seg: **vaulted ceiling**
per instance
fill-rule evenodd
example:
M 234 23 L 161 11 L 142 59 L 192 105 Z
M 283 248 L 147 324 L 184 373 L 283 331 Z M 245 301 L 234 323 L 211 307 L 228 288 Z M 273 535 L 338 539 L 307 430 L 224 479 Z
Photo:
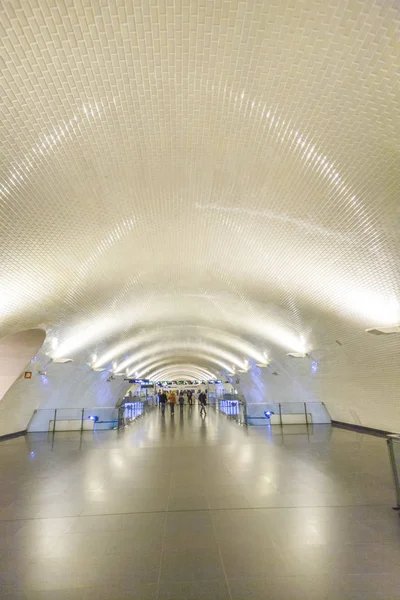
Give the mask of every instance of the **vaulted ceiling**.
M 0 179 L 0 324 L 2 335 L 37 326 L 47 329 L 46 351 L 55 359 L 68 358 L 143 376 L 228 373 L 291 351 L 324 353 L 340 335 L 347 340 L 373 326 L 400 322 L 400 305 L 399 4 L 383 0 L 221 1 L 192 0 L 148 2 L 128 0 L 4 0 L 0 6 L 1 156 Z

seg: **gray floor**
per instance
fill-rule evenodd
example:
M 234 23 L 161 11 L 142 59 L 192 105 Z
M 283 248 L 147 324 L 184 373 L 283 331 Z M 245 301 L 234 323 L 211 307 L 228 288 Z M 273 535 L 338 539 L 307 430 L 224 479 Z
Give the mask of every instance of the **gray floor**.
M 288 426 L 284 429 L 251 428 L 247 431 L 213 412 L 200 420 L 196 407 L 190 414 L 187 407 L 182 418 L 176 413 L 174 422 L 155 411 L 121 434 L 114 432 L 85 433 L 82 440 L 77 433 L 56 434 L 53 447 L 46 435 L 37 434 L 0 443 L 0 556 L 1 598 L 57 599 L 132 599 L 293 600 L 400 599 L 400 518 L 392 509 L 394 494 L 384 440 L 319 425 L 307 433 L 303 426 Z

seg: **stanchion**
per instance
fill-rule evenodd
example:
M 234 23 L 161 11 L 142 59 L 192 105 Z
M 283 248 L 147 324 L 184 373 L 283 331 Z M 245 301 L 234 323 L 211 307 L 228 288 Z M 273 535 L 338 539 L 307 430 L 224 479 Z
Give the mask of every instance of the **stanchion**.
M 56 427 L 57 411 L 57 409 L 54 410 L 53 425 L 53 435 L 54 437 Z

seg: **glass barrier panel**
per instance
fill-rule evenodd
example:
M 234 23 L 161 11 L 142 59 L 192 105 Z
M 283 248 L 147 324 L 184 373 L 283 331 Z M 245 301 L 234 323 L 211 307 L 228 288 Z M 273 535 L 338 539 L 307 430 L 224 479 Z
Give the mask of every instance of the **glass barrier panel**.
M 249 425 L 265 425 L 269 424 L 274 425 L 278 424 L 280 425 L 291 424 L 295 425 L 304 424 L 308 425 L 315 424 L 330 423 L 331 421 L 324 403 L 311 402 L 259 403 L 255 403 L 247 402 L 247 419 Z
M 113 407 L 95 407 L 91 408 L 68 408 L 46 409 L 39 409 L 35 411 L 28 426 L 28 432 L 89 431 L 116 428 L 118 423 L 118 410 Z

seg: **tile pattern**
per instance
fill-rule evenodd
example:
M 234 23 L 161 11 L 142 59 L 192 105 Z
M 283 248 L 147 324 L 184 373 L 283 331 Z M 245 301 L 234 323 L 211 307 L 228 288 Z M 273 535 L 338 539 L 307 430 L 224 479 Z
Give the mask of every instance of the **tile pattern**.
M 383 412 L 373 417 L 382 428 L 400 422 L 398 395 L 398 338 L 365 338 L 365 327 L 399 322 L 399 167 L 397 150 L 399 135 L 399 9 L 396 1 L 307 0 L 302 2 L 171 0 L 152 2 L 133 0 L 4 0 L 0 7 L 1 162 L 0 171 L 0 249 L 2 258 L 0 312 L 3 333 L 39 325 L 45 326 L 50 336 L 44 351 L 86 363 L 139 333 L 149 336 L 148 353 L 156 360 L 166 360 L 176 374 L 179 364 L 226 371 L 233 363 L 224 357 L 229 349 L 239 361 L 252 357 L 232 341 L 223 340 L 223 331 L 269 354 L 279 368 L 327 403 L 338 418 L 371 424 L 371 410 L 379 401 Z M 310 378 L 310 365 L 292 367 L 285 357 L 287 350 L 310 349 L 320 364 L 317 378 Z M 133 368 L 141 361 L 134 342 L 115 357 L 119 364 L 131 353 Z M 189 329 L 200 324 L 209 329 L 208 333 Z M 179 340 L 175 348 L 164 340 Z
M 220 415 L 209 413 L 203 421 L 195 410 L 186 409 L 181 419 L 177 414 L 174 421 L 155 412 L 124 433 L 102 432 L 95 436 L 85 433 L 81 444 L 77 434 L 57 434 L 54 445 L 35 434 L 0 444 L 0 482 L 2 491 L 0 511 L 0 574 L 3 598 L 17 599 L 76 598 L 155 600 L 242 600 L 246 598 L 277 600 L 340 600 L 344 598 L 369 600 L 397 598 L 399 586 L 400 524 L 398 516 L 391 508 L 394 496 L 384 440 L 319 426 L 307 434 L 304 428 L 266 435 L 265 431 L 240 428 Z

